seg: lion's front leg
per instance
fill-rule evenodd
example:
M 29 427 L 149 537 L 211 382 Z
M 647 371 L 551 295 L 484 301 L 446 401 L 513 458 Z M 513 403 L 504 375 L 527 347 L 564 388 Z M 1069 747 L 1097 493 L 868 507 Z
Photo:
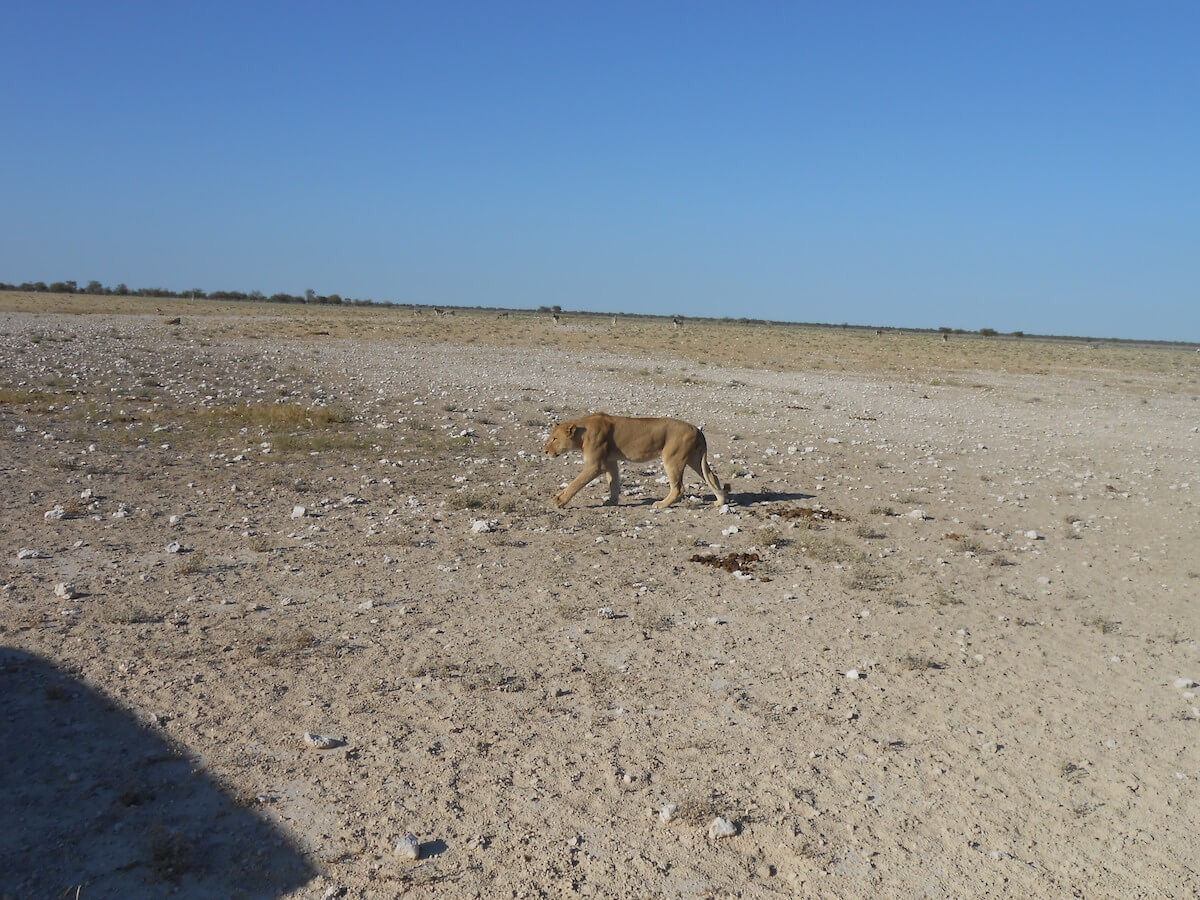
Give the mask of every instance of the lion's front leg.
M 586 461 L 582 473 L 557 495 L 553 499 L 554 503 L 560 508 L 566 505 L 576 493 L 600 475 L 602 471 L 602 465 L 597 461 Z

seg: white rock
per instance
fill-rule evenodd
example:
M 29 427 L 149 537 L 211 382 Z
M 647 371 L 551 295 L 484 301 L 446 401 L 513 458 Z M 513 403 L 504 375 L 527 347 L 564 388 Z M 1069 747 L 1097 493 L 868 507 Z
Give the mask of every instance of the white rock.
M 907 517 L 918 520 L 924 520 L 926 517 L 926 512 L 922 509 L 914 509 L 906 514 Z
M 723 817 L 716 817 L 710 824 L 708 831 L 710 839 L 717 839 L 732 836 L 737 833 L 737 827 L 734 823 Z
M 676 816 L 678 809 L 678 805 L 673 803 L 668 803 L 661 807 L 659 811 L 659 817 L 662 822 L 667 823 L 671 822 Z
M 182 518 L 178 515 L 171 515 L 168 520 L 170 525 L 178 525 Z
M 492 531 L 490 523 L 486 520 L 473 520 L 471 526 L 472 533 L 484 533 Z
M 728 536 L 739 532 L 740 528 L 735 525 L 721 531 L 723 535 Z
M 331 749 L 340 746 L 343 742 L 337 738 L 331 736 L 321 735 L 313 733 L 305 733 L 303 737 L 304 743 L 311 748 L 321 750 Z
M 305 517 L 307 513 L 306 507 L 299 505 L 293 507 L 290 518 L 297 519 Z
M 25 548 L 21 548 L 18 553 L 18 559 L 32 559 L 41 558 L 42 554 L 37 550 Z
M 1033 540 L 1039 540 L 1039 533 L 1035 530 L 1029 530 L 1024 532 L 1024 536 L 1028 539 Z
M 1195 687 L 1200 686 L 1197 682 L 1189 678 L 1180 678 L 1174 681 L 1173 686 L 1178 689 L 1186 690 Z
M 64 507 L 57 506 L 52 509 L 44 513 L 44 519 L 48 521 L 57 520 L 62 520 L 66 515 Z
M 73 584 L 64 582 L 56 584 L 55 589 L 55 595 L 60 598 L 65 599 L 73 599 L 78 596 Z
M 393 853 L 398 857 L 414 861 L 419 860 L 421 854 L 421 850 L 419 841 L 415 835 L 408 833 L 398 840 Z
M 844 674 L 847 679 L 856 680 L 861 677 L 859 672 L 855 669 L 851 669 Z
M 177 541 L 173 541 L 165 547 L 166 552 L 171 553 L 179 553 L 182 548 L 181 544 Z
M 614 609 L 611 607 L 605 606 L 607 607 L 602 607 L 597 610 L 597 614 L 600 618 L 609 619 L 613 619 L 616 615 Z

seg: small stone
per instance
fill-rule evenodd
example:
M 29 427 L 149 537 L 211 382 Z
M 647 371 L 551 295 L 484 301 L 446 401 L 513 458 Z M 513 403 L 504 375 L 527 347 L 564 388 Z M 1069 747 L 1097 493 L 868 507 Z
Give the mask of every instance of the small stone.
M 913 509 L 905 515 L 908 517 L 917 520 L 924 520 L 926 517 L 926 512 L 922 509 Z
M 600 618 L 607 619 L 612 619 L 616 617 L 614 608 L 605 606 L 607 607 L 602 607 L 597 610 L 597 614 Z
M 44 513 L 44 519 L 48 521 L 60 520 L 64 518 L 66 514 L 65 510 L 62 506 L 57 506 L 52 509 Z
M 306 507 L 299 505 L 295 505 L 291 513 L 291 518 L 296 519 L 305 517 L 307 513 Z
M 490 523 L 486 520 L 473 520 L 471 526 L 472 532 L 477 534 L 491 532 L 492 530 Z
M 171 515 L 168 520 L 170 525 L 178 525 L 182 518 L 178 515 Z
M 173 541 L 167 545 L 165 549 L 167 553 L 179 553 L 182 548 L 181 543 L 177 541 Z
M 69 600 L 77 597 L 78 595 L 73 584 L 64 582 L 56 584 L 55 589 L 55 595 L 60 598 Z
M 400 858 L 415 861 L 420 860 L 421 850 L 419 840 L 415 835 L 408 833 L 398 840 L 393 853 Z
M 35 549 L 21 548 L 18 553 L 18 559 L 32 559 L 41 558 L 41 553 Z
M 325 750 L 335 748 L 342 745 L 344 742 L 337 738 L 313 733 L 305 733 L 303 737 L 304 743 L 311 748 L 319 750 Z
M 668 803 L 661 807 L 658 814 L 660 819 L 663 823 L 670 823 L 676 817 L 678 809 L 678 805 L 673 803 Z
M 708 833 L 710 839 L 716 839 L 733 836 L 737 833 L 737 827 L 734 823 L 723 817 L 716 817 L 709 826 Z
M 857 669 L 851 669 L 844 674 L 847 679 L 855 680 L 859 679 L 861 676 Z
M 1185 690 L 1195 687 L 1200 686 L 1197 682 L 1190 678 L 1180 678 L 1173 681 L 1173 686 L 1178 689 Z

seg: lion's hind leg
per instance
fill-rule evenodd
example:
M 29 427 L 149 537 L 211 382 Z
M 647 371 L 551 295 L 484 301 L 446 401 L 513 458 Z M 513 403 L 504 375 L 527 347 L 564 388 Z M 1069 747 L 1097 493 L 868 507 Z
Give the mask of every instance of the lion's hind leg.
M 673 461 L 664 458 L 664 467 L 670 486 L 670 491 L 664 499 L 654 504 L 658 508 L 665 508 L 677 502 L 682 495 L 683 485 L 683 475 L 687 464 L 682 461 Z
M 609 498 L 606 502 L 607 505 L 616 505 L 619 503 L 620 487 L 620 477 L 619 464 L 616 459 L 609 459 L 604 463 L 605 474 L 609 489 Z

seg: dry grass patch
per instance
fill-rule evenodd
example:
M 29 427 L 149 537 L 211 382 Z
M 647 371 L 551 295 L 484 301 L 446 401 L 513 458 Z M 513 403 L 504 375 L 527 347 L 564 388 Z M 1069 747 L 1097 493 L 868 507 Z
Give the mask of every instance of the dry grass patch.
M 955 596 L 944 590 L 939 590 L 935 595 L 931 601 L 932 605 L 939 607 L 943 607 L 960 606 L 965 605 L 965 600 Z
M 863 563 L 858 565 L 843 579 L 843 583 L 847 588 L 856 590 L 879 591 L 891 583 L 891 575 L 885 570 L 877 570 L 871 567 L 870 563 Z
M 863 562 L 867 559 L 867 555 L 864 551 L 845 540 L 837 537 L 822 537 L 815 535 L 807 535 L 799 542 L 799 549 L 809 557 L 824 562 L 843 564 Z
M 1120 628 L 1121 622 L 1098 615 L 1093 615 L 1083 619 L 1082 623 L 1085 627 L 1094 628 L 1104 634 L 1109 634 L 1117 632 Z
M 676 815 L 684 824 L 695 826 L 707 825 L 720 813 L 716 798 L 711 795 L 690 794 L 680 799 L 677 805 Z
M 209 562 L 205 551 L 196 550 L 188 553 L 177 561 L 174 568 L 174 573 L 179 576 L 188 576 L 206 573 Z
M 58 394 L 42 391 L 37 391 L 10 389 L 0 389 L 0 404 L 12 406 L 20 406 L 32 408 L 28 411 L 47 412 L 46 407 L 57 405 L 63 400 Z
M 945 668 L 944 664 L 936 661 L 931 658 L 921 654 L 911 653 L 907 653 L 899 659 L 900 668 L 906 671 L 922 672 L 932 670 L 940 670 Z

